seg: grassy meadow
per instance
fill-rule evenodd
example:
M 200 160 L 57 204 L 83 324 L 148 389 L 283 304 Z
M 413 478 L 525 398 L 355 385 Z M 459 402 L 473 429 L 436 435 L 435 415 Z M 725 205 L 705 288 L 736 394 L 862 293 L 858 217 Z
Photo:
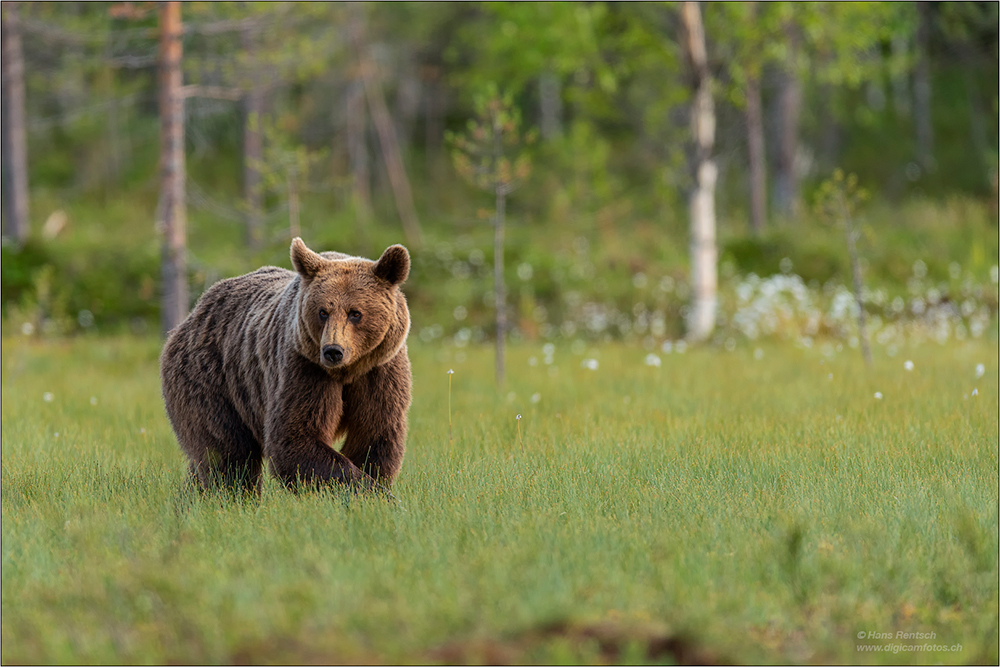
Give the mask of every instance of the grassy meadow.
M 157 370 L 158 338 L 79 337 L 46 342 L 6 337 L 2 349 L 2 659 L 3 663 L 334 663 L 625 662 L 995 663 L 998 659 L 998 351 L 995 339 L 920 345 L 865 368 L 856 349 L 830 354 L 787 346 L 700 348 L 650 358 L 641 346 L 560 344 L 550 353 L 526 343 L 509 350 L 507 386 L 494 388 L 491 348 L 410 343 L 415 381 L 408 454 L 392 501 L 334 493 L 289 494 L 269 479 L 260 501 L 196 495 L 185 485 L 185 466 L 162 408 Z M 873 653 L 858 647 L 917 643 L 945 648 Z M 929 641 L 896 640 L 896 632 L 935 634 Z M 869 639 L 869 633 L 892 633 L 893 640 Z M 449 441 L 449 368 L 453 435 Z

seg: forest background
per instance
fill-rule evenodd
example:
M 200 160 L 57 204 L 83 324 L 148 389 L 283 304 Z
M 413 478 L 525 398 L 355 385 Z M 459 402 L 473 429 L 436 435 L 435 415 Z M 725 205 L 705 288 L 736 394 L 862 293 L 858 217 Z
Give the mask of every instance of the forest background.
M 839 216 L 823 216 L 819 202 L 839 168 L 869 193 L 855 221 L 870 334 L 891 352 L 906 338 L 995 337 L 997 308 L 998 20 L 996 3 L 702 3 L 705 67 L 692 60 L 681 5 L 638 3 L 482 3 L 330 4 L 182 3 L 183 177 L 180 187 L 188 307 L 213 281 L 267 264 L 286 266 L 289 237 L 301 234 L 312 247 L 372 256 L 394 241 L 408 243 L 414 258 L 407 289 L 417 337 L 460 347 L 494 336 L 494 200 L 456 171 L 455 149 L 486 90 L 506 92 L 526 142 L 518 151 L 530 168 L 505 206 L 509 336 L 519 339 L 625 339 L 658 349 L 686 336 L 693 297 L 690 202 L 698 185 L 691 111 L 701 89 L 712 102 L 715 228 L 719 290 L 712 342 L 728 347 L 768 335 L 805 344 L 824 337 L 857 346 L 849 254 Z M 154 3 L 4 3 L 4 228 L 2 295 L 5 328 L 27 335 L 154 330 L 162 323 L 163 257 L 169 257 L 161 156 L 161 9 Z

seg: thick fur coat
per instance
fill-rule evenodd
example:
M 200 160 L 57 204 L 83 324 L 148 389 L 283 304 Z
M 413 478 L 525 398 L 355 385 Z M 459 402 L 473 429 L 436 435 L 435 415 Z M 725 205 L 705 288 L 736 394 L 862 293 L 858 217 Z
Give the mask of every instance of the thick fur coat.
M 246 275 L 220 281 L 205 292 L 189 317 L 170 334 L 161 357 L 161 376 L 166 410 L 181 447 L 190 460 L 190 469 L 204 487 L 221 485 L 259 492 L 265 459 L 274 475 L 290 487 L 337 482 L 366 486 L 390 486 L 397 476 L 404 458 L 408 411 L 411 400 L 411 373 L 406 344 L 410 323 L 406 300 L 399 287 L 407 278 L 411 261 L 404 246 L 390 246 L 377 261 L 332 252 L 314 253 L 297 237 L 290 248 L 295 272 L 268 266 Z M 345 440 L 339 452 L 333 446 L 341 436 Z

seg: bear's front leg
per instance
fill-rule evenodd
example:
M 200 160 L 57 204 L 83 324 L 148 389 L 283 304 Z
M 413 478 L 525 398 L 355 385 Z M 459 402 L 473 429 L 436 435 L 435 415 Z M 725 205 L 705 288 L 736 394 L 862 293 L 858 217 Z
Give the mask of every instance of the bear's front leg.
M 372 488 L 375 481 L 346 457 L 332 448 L 334 434 L 341 419 L 342 405 L 340 386 L 332 384 L 325 376 L 318 376 L 305 392 L 283 392 L 279 386 L 276 399 L 269 408 L 267 417 L 264 450 L 264 455 L 268 459 L 272 473 L 290 488 L 305 485 L 315 487 L 332 482 Z M 299 386 L 297 382 L 287 384 Z
M 289 488 L 293 489 L 301 486 L 317 488 L 324 484 L 337 483 L 370 489 L 375 486 L 374 480 L 362 471 L 343 455 L 318 441 L 291 437 L 278 438 L 270 449 L 271 453 L 268 457 L 272 473 L 277 477 Z
M 346 437 L 341 452 L 356 466 L 386 487 L 391 486 L 400 470 L 405 452 L 407 429 L 407 415 L 410 404 L 412 377 L 405 344 L 394 358 L 385 364 L 377 367 L 343 389 L 343 413 L 338 434 L 346 430 Z

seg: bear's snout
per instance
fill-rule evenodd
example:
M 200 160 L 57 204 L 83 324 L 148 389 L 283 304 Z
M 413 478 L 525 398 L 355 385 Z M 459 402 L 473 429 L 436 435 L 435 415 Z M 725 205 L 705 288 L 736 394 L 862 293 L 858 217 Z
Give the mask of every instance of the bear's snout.
M 323 358 L 329 365 L 338 365 L 343 361 L 344 355 L 344 349 L 339 345 L 334 344 L 330 345 L 324 346 L 322 352 Z

